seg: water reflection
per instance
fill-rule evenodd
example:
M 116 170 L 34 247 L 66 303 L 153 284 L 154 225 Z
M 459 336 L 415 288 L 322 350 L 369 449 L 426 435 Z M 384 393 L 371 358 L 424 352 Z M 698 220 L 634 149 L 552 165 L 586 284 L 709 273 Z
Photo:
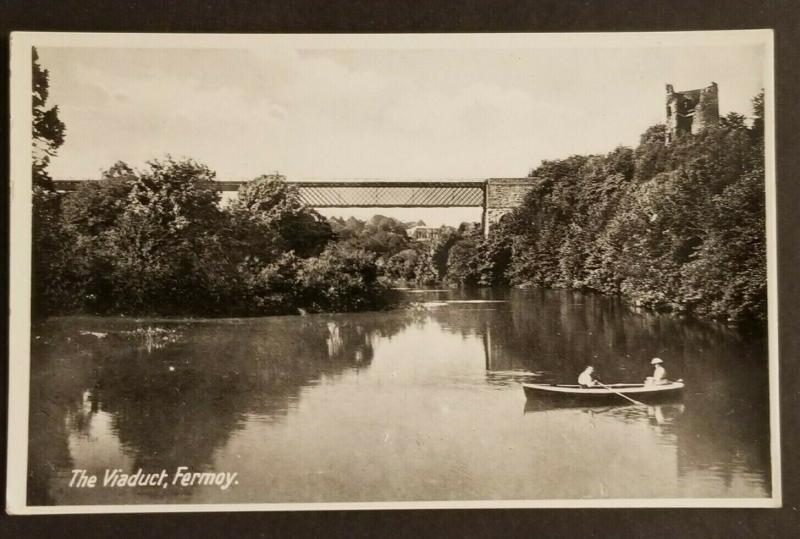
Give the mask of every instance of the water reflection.
M 674 438 L 676 434 L 674 427 L 678 418 L 685 412 L 685 405 L 677 400 L 668 404 L 639 405 L 633 404 L 610 404 L 602 406 L 590 406 L 573 403 L 565 405 L 534 399 L 527 399 L 524 408 L 524 414 L 549 413 L 557 414 L 564 411 L 578 410 L 585 414 L 612 417 L 624 422 L 642 422 L 658 428 L 658 432 L 662 434 L 668 434 Z
M 763 339 L 716 326 L 635 312 L 609 298 L 561 291 L 416 291 L 411 298 L 426 306 L 385 313 L 200 321 L 75 318 L 53 320 L 33 330 L 28 500 L 32 504 L 131 503 L 568 498 L 616 496 L 766 496 L 770 492 L 766 346 Z M 525 399 L 519 382 L 571 382 L 584 365 L 591 362 L 604 382 L 640 382 L 650 371 L 649 358 L 655 354 L 667 360 L 668 376 L 688 381 L 683 400 L 654 406 L 569 407 Z M 199 471 L 239 470 L 244 478 L 238 488 L 224 493 L 206 488 L 148 489 L 68 489 L 69 471 L 76 467 L 100 474 L 107 468 L 150 472 L 179 466 Z
M 252 416 L 268 422 L 281 421 L 298 400 L 302 389 L 347 371 L 368 368 L 374 356 L 373 339 L 390 337 L 411 322 L 411 317 L 399 312 L 382 318 L 379 323 L 365 315 L 342 320 L 284 318 L 185 324 L 169 322 L 161 323 L 186 337 L 181 343 L 147 352 L 145 345 L 129 338 L 131 325 L 142 327 L 139 323 L 104 319 L 66 319 L 35 330 L 40 336 L 34 339 L 33 366 L 29 490 L 30 504 L 54 503 L 49 483 L 54 474 L 63 479 L 74 464 L 69 447 L 76 448 L 81 440 L 94 439 L 93 456 L 85 462 L 89 471 L 101 473 L 116 457 L 117 465 L 129 470 L 157 471 L 185 466 L 198 471 L 210 468 L 215 452 Z M 175 498 L 176 491 L 150 489 L 143 492 L 156 497 Z M 102 328 L 105 339 L 89 335 L 86 328 Z M 191 495 L 190 488 L 177 493 L 181 498 Z
M 769 465 L 769 406 L 767 372 L 767 344 L 762 335 L 752 335 L 721 326 L 633 310 L 616 299 L 568 291 L 514 290 L 487 297 L 509 299 L 508 304 L 489 311 L 434 311 L 433 316 L 445 329 L 463 332 L 465 318 L 472 318 L 471 330 L 484 335 L 488 383 L 511 384 L 519 382 L 554 383 L 575 383 L 576 375 L 588 364 L 595 366 L 597 377 L 606 382 L 639 382 L 651 373 L 650 357 L 657 356 L 667 359 L 668 376 L 673 379 L 683 378 L 688 383 L 683 399 L 689 411 L 674 427 L 678 474 L 683 477 L 698 473 L 723 478 L 726 489 L 732 486 L 731 473 L 736 470 L 759 470 L 757 477 L 767 492 L 770 488 Z M 702 495 L 711 497 L 721 495 L 711 487 L 704 487 Z

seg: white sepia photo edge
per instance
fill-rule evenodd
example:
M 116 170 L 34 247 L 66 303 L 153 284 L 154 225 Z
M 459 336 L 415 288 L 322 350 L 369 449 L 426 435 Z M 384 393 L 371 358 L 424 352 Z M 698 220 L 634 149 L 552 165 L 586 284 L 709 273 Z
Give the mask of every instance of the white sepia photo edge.
M 85 513 L 192 512 L 227 511 L 288 511 L 522 508 L 637 508 L 676 507 L 774 508 L 782 505 L 779 394 L 776 180 L 775 173 L 775 117 L 773 31 L 766 29 L 753 30 L 677 32 L 556 34 L 469 34 L 245 35 L 113 34 L 38 32 L 14 32 L 11 36 L 10 133 L 11 155 L 10 180 L 10 250 L 9 369 L 7 473 L 7 513 L 21 515 Z M 770 431 L 771 495 L 765 498 L 563 499 L 392 502 L 322 503 L 172 504 L 29 506 L 26 501 L 29 405 L 31 316 L 31 186 L 31 100 L 32 47 L 100 47 L 230 49 L 253 47 L 348 49 L 448 49 L 625 47 L 710 46 L 735 44 L 764 45 L 766 213 Z

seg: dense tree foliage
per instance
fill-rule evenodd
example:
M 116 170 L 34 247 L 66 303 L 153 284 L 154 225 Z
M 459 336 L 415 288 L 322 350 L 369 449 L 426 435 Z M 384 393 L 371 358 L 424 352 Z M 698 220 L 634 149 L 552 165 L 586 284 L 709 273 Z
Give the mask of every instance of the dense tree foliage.
M 408 236 L 408 228 L 418 225 L 423 226 L 425 222 L 405 223 L 393 218 L 375 214 L 370 220 L 331 218 L 331 224 L 339 244 L 350 249 L 362 250 L 373 255 L 381 276 L 394 285 L 428 286 L 446 278 L 448 254 L 450 249 L 460 236 L 456 229 L 444 225 L 438 229 L 435 239 L 430 241 L 417 241 Z
M 52 182 L 46 170 L 51 157 L 55 156 L 58 149 L 64 142 L 66 131 L 65 124 L 58 117 L 58 105 L 48 108 L 47 103 L 49 95 L 49 74 L 47 69 L 43 68 L 39 62 L 38 51 L 33 47 L 32 54 L 32 98 L 33 180 L 34 186 L 41 187 L 52 190 Z
M 732 113 L 721 119 L 719 126 L 681 137 L 667 146 L 664 125 L 653 126 L 644 133 L 637 149 L 618 148 L 604 156 L 572 156 L 562 160 L 546 161 L 529 174 L 537 182 L 523 205 L 496 225 L 491 240 L 457 244 L 451 252 L 450 272 L 462 284 L 486 284 L 507 282 L 511 285 L 584 289 L 625 296 L 639 306 L 735 321 L 762 320 L 766 317 L 766 273 L 763 120 L 763 94 L 754 98 L 754 112 L 751 127 L 742 115 Z
M 347 219 L 332 218 L 331 223 L 333 230 L 341 244 L 357 249 L 363 249 L 387 260 L 394 255 L 411 247 L 412 243 L 406 231 L 408 225 L 396 219 L 380 215 L 375 215 L 368 221 L 363 221 L 352 217 Z
M 64 143 L 66 131 L 65 124 L 59 119 L 57 106 L 48 107 L 49 87 L 49 72 L 40 65 L 37 50 L 33 47 L 32 54 L 32 224 L 32 297 L 34 314 L 42 313 L 41 306 L 68 301 L 69 292 L 64 287 L 64 279 L 69 279 L 68 268 L 65 264 L 65 250 L 66 240 L 59 225 L 59 195 L 55 190 L 47 169 L 51 157 L 55 156 L 59 147 Z
M 60 240 L 57 251 L 60 271 L 47 279 L 59 294 L 51 293 L 40 305 L 42 313 L 60 312 L 257 315 L 330 310 L 356 310 L 380 307 L 386 303 L 385 287 L 378 281 L 375 260 L 365 252 L 332 247 L 333 234 L 329 223 L 312 209 L 303 207 L 295 190 L 280 176 L 261 176 L 244 185 L 237 200 L 225 208 L 213 186 L 214 172 L 193 160 L 166 159 L 149 161 L 145 169 L 136 171 L 124 163 L 116 163 L 97 180 L 83 183 L 77 190 L 59 197 L 53 225 Z
M 33 123 L 33 224 L 32 305 L 35 316 L 62 313 L 240 314 L 251 315 L 333 310 L 356 310 L 380 307 L 386 303 L 386 289 L 377 279 L 378 269 L 373 257 L 362 250 L 338 248 L 330 243 L 334 236 L 330 225 L 320 214 L 302 204 L 297 192 L 281 175 L 262 176 L 243 185 L 235 201 L 225 208 L 211 182 L 216 174 L 207 167 L 190 159 L 176 160 L 169 157 L 148 162 L 143 170 L 135 170 L 121 161 L 113 165 L 96 181 L 86 181 L 74 193 L 57 193 L 47 172 L 49 161 L 63 143 L 66 129 L 58 116 L 58 106 L 48 107 L 48 71 L 41 67 L 34 48 L 32 91 Z
M 284 176 L 276 175 L 261 176 L 243 185 L 240 189 L 237 197 L 230 206 L 230 211 L 234 219 L 238 235 L 246 235 L 251 246 L 258 246 L 257 252 L 262 253 L 272 252 L 274 256 L 279 253 L 291 251 L 301 258 L 319 255 L 333 236 L 331 227 L 327 220 L 314 210 L 305 206 L 300 199 L 297 187 L 288 185 Z
M 378 281 L 378 269 L 372 256 L 363 250 L 353 250 L 342 246 L 330 245 L 320 256 L 306 260 L 300 269 L 297 279 L 297 289 L 303 296 L 302 304 L 313 312 L 344 311 L 353 311 L 369 309 L 381 305 L 380 298 L 385 297 L 383 285 Z

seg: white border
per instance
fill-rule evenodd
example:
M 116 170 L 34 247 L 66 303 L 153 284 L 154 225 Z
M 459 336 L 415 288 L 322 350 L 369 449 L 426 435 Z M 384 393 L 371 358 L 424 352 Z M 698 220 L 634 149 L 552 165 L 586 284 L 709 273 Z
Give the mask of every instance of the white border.
M 777 223 L 776 215 L 773 38 L 772 30 L 687 32 L 535 34 L 301 34 L 277 35 L 60 33 L 14 32 L 11 36 L 10 93 L 11 127 L 10 211 L 9 410 L 7 484 L 7 513 L 14 514 L 104 513 L 337 510 L 533 508 L 588 508 L 707 507 L 770 508 L 782 506 L 781 490 L 778 352 Z M 720 46 L 762 44 L 765 48 L 764 78 L 765 86 L 766 210 L 767 245 L 771 471 L 772 496 L 768 498 L 695 498 L 519 500 L 393 502 L 121 505 L 27 506 L 26 495 L 29 403 L 31 208 L 31 128 L 30 83 L 32 75 L 31 47 L 86 47 L 242 49 L 254 47 L 344 49 L 421 49 L 594 48 Z

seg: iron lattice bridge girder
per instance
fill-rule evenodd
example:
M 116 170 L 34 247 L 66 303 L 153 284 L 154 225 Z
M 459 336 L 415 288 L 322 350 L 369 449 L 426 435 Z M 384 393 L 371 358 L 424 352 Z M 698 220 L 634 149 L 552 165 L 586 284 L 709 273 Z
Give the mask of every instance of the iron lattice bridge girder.
M 300 196 L 304 203 L 317 208 L 336 207 L 481 207 L 485 204 L 485 182 L 479 182 L 315 182 L 289 182 L 299 188 Z

